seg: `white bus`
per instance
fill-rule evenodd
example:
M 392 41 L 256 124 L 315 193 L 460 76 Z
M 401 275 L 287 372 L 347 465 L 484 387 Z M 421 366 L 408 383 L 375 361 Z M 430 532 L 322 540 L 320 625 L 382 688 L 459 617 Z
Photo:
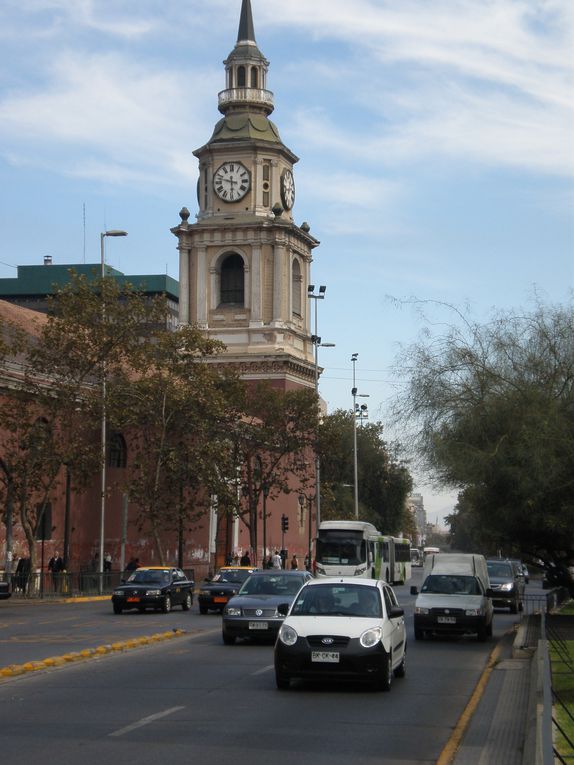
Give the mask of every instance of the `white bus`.
M 342 520 L 340 521 L 324 521 L 320 524 L 316 541 L 315 572 L 317 577 L 340 576 L 363 576 L 369 578 L 376 578 L 377 541 L 381 535 L 372 523 L 358 521 Z
M 361 576 L 369 578 L 380 578 L 392 584 L 404 583 L 411 578 L 410 540 L 383 535 L 369 522 L 342 520 L 340 521 L 324 521 L 320 525 L 316 542 L 315 573 L 317 577 L 340 576 Z

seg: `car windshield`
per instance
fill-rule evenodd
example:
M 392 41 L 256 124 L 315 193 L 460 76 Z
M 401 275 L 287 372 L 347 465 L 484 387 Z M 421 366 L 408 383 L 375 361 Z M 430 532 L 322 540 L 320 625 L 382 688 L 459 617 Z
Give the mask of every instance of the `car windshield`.
M 128 578 L 128 583 L 143 584 L 164 584 L 169 582 L 170 578 L 168 571 L 144 570 L 137 570 Z
M 440 575 L 429 575 L 424 582 L 420 592 L 434 594 L 457 594 L 480 595 L 481 591 L 480 586 L 477 579 L 473 576 L 453 575 Z
M 212 581 L 221 583 L 223 582 L 236 584 L 245 582 L 250 575 L 251 572 L 247 570 L 229 569 L 224 570 L 219 570 L 217 574 L 213 577 Z
M 305 587 L 298 596 L 292 608 L 291 615 L 302 616 L 311 615 L 365 617 L 382 617 L 382 606 L 378 588 L 373 586 L 363 586 L 356 584 L 326 583 L 324 584 Z
M 510 563 L 504 562 L 491 562 L 487 562 L 488 572 L 490 576 L 508 578 L 513 578 L 512 568 Z
M 304 575 L 271 574 L 267 574 L 250 576 L 239 591 L 239 595 L 263 595 L 294 596 L 299 590 L 305 580 Z

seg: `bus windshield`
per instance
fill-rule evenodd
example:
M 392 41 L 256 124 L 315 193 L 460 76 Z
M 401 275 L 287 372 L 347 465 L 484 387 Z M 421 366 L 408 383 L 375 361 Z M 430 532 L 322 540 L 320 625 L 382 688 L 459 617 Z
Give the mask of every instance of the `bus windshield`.
M 327 531 L 320 531 L 316 547 L 316 562 L 325 565 L 358 565 L 366 560 L 366 542 L 361 532 L 355 532 L 348 530 L 331 530 Z

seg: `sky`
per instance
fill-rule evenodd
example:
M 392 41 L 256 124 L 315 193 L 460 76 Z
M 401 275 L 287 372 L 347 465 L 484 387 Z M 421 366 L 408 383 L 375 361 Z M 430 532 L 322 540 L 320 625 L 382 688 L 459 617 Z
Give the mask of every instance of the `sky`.
M 565 303 L 574 285 L 574 147 L 573 84 L 574 2 L 563 0 L 252 0 L 257 44 L 270 62 L 268 86 L 275 94 L 274 120 L 284 142 L 297 155 L 295 221 L 308 223 L 321 245 L 314 253 L 313 282 L 328 288 L 318 307 L 318 335 L 336 347 L 320 350 L 321 394 L 331 410 L 352 407 L 352 354 L 357 352 L 356 385 L 369 407 L 369 419 L 383 422 L 389 440 L 401 438 L 388 424 L 389 405 L 408 379 L 395 369 L 397 355 L 426 329 L 411 300 L 427 306 L 436 325 L 453 321 L 452 305 L 485 322 L 494 310 L 525 308 L 535 294 L 547 302 Z M 2 0 L 0 10 L 0 277 L 16 276 L 16 265 L 40 265 L 47 254 L 58 264 L 99 262 L 100 231 L 126 229 L 128 238 L 107 240 L 107 262 L 127 274 L 166 273 L 178 279 L 176 239 L 170 232 L 183 205 L 196 214 L 197 161 L 191 152 L 207 142 L 218 119 L 217 95 L 225 86 L 223 61 L 235 45 L 242 0 Z M 423 494 L 429 520 L 438 522 L 453 509 L 456 493 L 429 485 L 424 475 L 416 474 L 416 490 Z

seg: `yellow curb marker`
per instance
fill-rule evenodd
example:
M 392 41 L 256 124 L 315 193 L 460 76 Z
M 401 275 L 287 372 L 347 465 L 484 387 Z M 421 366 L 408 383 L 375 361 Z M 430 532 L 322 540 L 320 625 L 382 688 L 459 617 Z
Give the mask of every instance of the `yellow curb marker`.
M 499 658 L 502 648 L 501 644 L 497 644 L 493 649 L 490 654 L 487 664 L 480 677 L 468 703 L 461 715 L 448 741 L 436 762 L 436 765 L 451 765 L 455 757 L 464 735 L 483 695 L 489 678 Z
M 75 652 L 71 652 L 58 657 L 51 657 L 38 661 L 29 662 L 19 665 L 10 665 L 6 667 L 0 667 L 0 679 L 12 677 L 48 668 L 61 666 L 78 661 L 87 660 L 115 652 L 120 652 L 166 640 L 184 636 L 186 632 L 178 629 L 168 632 L 128 639 L 124 641 L 117 642 Z

